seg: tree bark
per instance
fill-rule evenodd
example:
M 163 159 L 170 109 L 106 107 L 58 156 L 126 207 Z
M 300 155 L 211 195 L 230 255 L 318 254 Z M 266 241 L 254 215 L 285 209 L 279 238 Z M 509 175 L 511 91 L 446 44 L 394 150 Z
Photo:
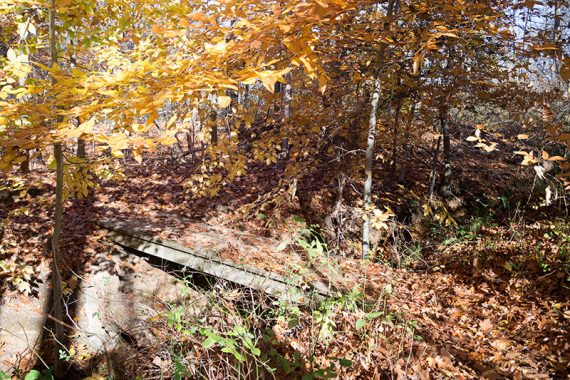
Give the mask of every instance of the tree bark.
M 211 139 L 211 145 L 217 145 L 218 139 L 218 138 L 217 115 L 215 111 L 211 111 L 209 117 L 209 122 L 211 130 L 210 129 Z
M 63 324 L 63 302 L 61 285 L 59 240 L 62 228 L 63 220 L 63 191 L 64 171 L 63 148 L 61 143 L 54 143 L 54 155 L 56 163 L 56 193 L 55 204 L 54 227 L 53 233 L 51 238 L 52 258 L 52 280 L 53 302 L 53 310 L 55 322 L 55 340 L 54 347 L 55 353 L 54 374 L 56 378 L 63 378 L 65 370 L 63 361 L 60 358 L 60 350 L 65 350 L 64 341 L 65 338 Z M 57 63 L 57 57 L 55 29 L 55 0 L 50 0 L 48 11 L 50 52 L 52 69 Z M 55 84 L 55 80 L 52 76 L 52 84 Z
M 385 59 L 385 52 L 388 45 L 383 42 L 380 46 L 377 58 L 373 90 L 370 102 L 371 107 L 368 130 L 367 145 L 365 155 L 365 179 L 363 195 L 364 207 L 364 221 L 362 231 L 362 258 L 367 259 L 370 252 L 370 215 L 369 210 L 371 202 L 372 193 L 374 150 L 378 107 L 382 82 L 381 81 L 381 75 Z M 388 4 L 386 16 L 387 19 L 392 17 L 395 8 L 398 0 L 390 0 Z M 387 33 L 390 28 L 390 24 L 391 20 L 385 20 L 383 28 Z
M 406 165 L 410 155 L 410 146 L 409 142 L 411 129 L 413 123 L 416 106 L 416 102 L 412 98 L 412 103 L 410 107 L 409 116 L 406 125 L 404 136 L 403 156 L 401 162 L 399 181 L 401 183 L 405 183 Z
M 77 141 L 77 150 L 76 154 L 78 158 L 85 160 L 86 158 L 86 147 L 85 140 L 80 137 Z
M 437 170 L 438 156 L 442 139 L 441 134 L 438 138 L 433 151 L 432 162 L 432 169 L 430 177 L 429 199 L 430 203 L 432 202 L 435 189 L 436 180 L 437 176 Z
M 452 178 L 451 155 L 451 143 L 450 138 L 449 127 L 447 119 L 447 109 L 441 109 L 440 112 L 440 120 L 441 132 L 443 140 L 444 164 L 444 170 L 442 184 L 440 189 L 441 195 L 445 198 L 451 197 L 451 182 Z
M 392 137 L 392 155 L 391 159 L 392 163 L 390 173 L 390 179 L 389 184 L 391 188 L 396 181 L 396 177 L 398 162 L 398 153 L 397 155 L 399 129 L 400 119 L 402 104 L 402 96 L 398 95 L 394 112 L 393 136 Z
M 20 167 L 21 172 L 24 174 L 25 174 L 29 173 L 30 169 L 30 155 L 29 151 L 25 150 L 22 151 L 22 152 L 25 157 L 25 160 L 21 162 Z
M 291 108 L 292 94 L 291 79 L 291 75 L 287 73 L 286 78 L 287 82 L 284 87 L 283 102 L 284 103 L 283 110 L 283 114 L 284 120 L 290 119 L 292 115 Z M 286 135 L 282 142 L 281 152 L 284 159 L 288 158 L 289 154 L 289 139 Z
M 374 82 L 374 87 L 370 103 L 371 105 L 367 142 L 365 157 L 365 173 L 366 177 L 363 196 L 365 213 L 365 219 L 363 224 L 362 241 L 362 259 L 368 259 L 370 248 L 370 216 L 368 212 L 371 202 L 371 197 L 373 174 L 372 172 L 373 168 L 374 151 L 377 117 L 377 112 L 381 88 L 381 81 L 378 74 Z
M 62 228 L 63 220 L 63 189 L 64 169 L 62 145 L 58 143 L 54 145 L 54 154 L 56 162 L 56 196 L 55 205 L 54 228 L 51 240 L 52 252 L 52 283 L 53 293 L 55 328 L 55 354 L 54 373 L 57 378 L 62 378 L 65 371 L 63 362 L 59 356 L 59 351 L 65 349 L 64 342 L 65 338 L 63 324 L 63 300 L 62 295 L 60 266 L 61 256 L 59 246 L 59 240 Z

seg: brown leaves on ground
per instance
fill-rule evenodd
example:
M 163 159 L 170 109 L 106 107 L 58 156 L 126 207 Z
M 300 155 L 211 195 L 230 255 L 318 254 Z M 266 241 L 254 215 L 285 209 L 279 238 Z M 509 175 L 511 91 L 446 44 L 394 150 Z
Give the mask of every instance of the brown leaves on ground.
M 359 284 L 368 302 L 376 303 L 385 300 L 382 316 L 368 319 L 363 311 L 334 310 L 327 320 L 334 332 L 329 335 L 312 330 L 314 318 L 304 310 L 299 326 L 292 328 L 277 321 L 272 330 L 281 345 L 280 352 L 290 359 L 297 352 L 307 364 L 311 359 L 318 368 L 332 366 L 341 378 L 381 378 L 388 375 L 415 376 L 420 379 L 453 377 L 458 378 L 529 378 L 560 377 L 567 373 L 570 360 L 570 319 L 568 290 L 563 271 L 554 269 L 563 250 L 556 237 L 560 230 L 549 222 L 539 221 L 515 227 L 483 227 L 474 236 L 436 247 L 421 270 L 414 272 L 385 265 L 338 257 L 327 259 L 327 266 L 313 262 L 306 280 L 330 280 L 335 288 L 347 293 Z M 334 192 L 328 188 L 321 191 L 313 176 L 298 184 L 301 198 L 271 215 L 262 208 L 245 220 L 234 210 L 254 200 L 277 185 L 275 168 L 263 167 L 231 185 L 215 198 L 194 199 L 181 187 L 188 167 L 155 163 L 153 167 L 129 166 L 129 181 L 107 183 L 90 198 L 67 204 L 62 249 L 69 267 L 80 271 L 88 267 L 97 252 L 111 252 L 111 244 L 93 224 L 96 219 L 106 217 L 127 220 L 140 230 L 193 247 L 208 247 L 215 243 L 225 247 L 220 253 L 222 257 L 286 275 L 307 265 L 303 251 L 276 250 L 279 242 L 254 235 L 284 236 L 294 242 L 293 226 L 286 223 L 291 213 L 286 207 L 311 207 L 312 218 L 316 220 L 330 207 Z M 1 209 L 5 222 L 1 259 L 22 260 L 33 266 L 49 257 L 47 246 L 51 226 L 50 191 L 45 191 L 47 201 L 30 208 L 35 199 L 25 198 Z M 350 359 L 352 366 L 344 368 L 330 357 Z M 212 221 L 213 227 L 205 229 L 190 219 Z M 218 221 L 234 226 L 232 230 L 219 226 Z M 25 210 L 17 216 L 12 213 L 19 208 Z M 387 284 L 394 290 L 386 295 Z

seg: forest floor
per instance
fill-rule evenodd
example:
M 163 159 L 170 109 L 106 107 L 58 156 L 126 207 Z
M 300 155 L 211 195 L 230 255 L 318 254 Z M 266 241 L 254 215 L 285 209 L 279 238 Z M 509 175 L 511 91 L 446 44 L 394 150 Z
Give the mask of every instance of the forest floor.
M 133 379 L 136 374 L 148 379 L 163 376 L 224 378 L 256 375 L 272 367 L 276 378 L 415 378 L 566 379 L 570 372 L 570 228 L 564 204 L 540 206 L 541 200 L 532 178 L 505 157 L 480 154 L 456 143 L 457 159 L 455 183 L 460 207 L 433 207 L 432 212 L 441 222 L 411 222 L 427 189 L 427 178 L 416 173 L 429 173 L 429 160 L 419 154 L 409 161 L 414 169 L 404 186 L 395 186 L 384 193 L 385 181 L 376 184 L 378 204 L 389 205 L 400 221 L 392 231 L 378 237 L 372 261 L 358 260 L 358 218 L 351 210 L 356 206 L 358 179 L 349 178 L 343 207 L 344 225 L 334 225 L 327 219 L 336 198 L 336 166 L 327 165 L 291 186 L 278 187 L 284 163 L 273 166 L 252 165 L 250 172 L 212 198 L 194 199 L 182 184 L 192 170 L 191 163 L 178 164 L 155 158 L 142 165 L 125 165 L 126 181 L 105 182 L 91 197 L 67 203 L 62 248 L 66 265 L 66 288 L 71 299 L 91 266 L 113 256 L 118 251 L 94 222 L 100 218 L 147 220 L 169 226 L 188 219 L 289 243 L 289 249 L 306 256 L 298 240 L 327 242 L 331 266 L 344 268 L 345 294 L 313 308 L 286 304 L 237 288 L 220 284 L 212 289 L 182 282 L 209 299 L 208 311 L 188 314 L 189 301 L 156 302 L 154 316 L 143 322 L 155 338 L 146 343 L 123 339 L 132 354 L 119 364 Z M 22 294 L 36 297 L 41 286 L 39 272 L 49 260 L 47 243 L 52 223 L 51 188 L 45 186 L 0 205 L 2 221 L 0 256 L 2 302 L 5 306 L 22 298 Z M 68 361 L 83 372 L 108 375 L 111 371 L 100 352 L 68 352 Z M 0 363 L 0 368 L 25 371 L 37 363 L 32 352 L 26 361 Z M 44 182 L 47 174 L 38 169 L 25 178 L 29 183 Z M 258 202 L 260 196 L 273 192 L 270 202 Z M 329 238 L 341 231 L 344 241 Z M 279 271 L 277 262 L 264 268 Z M 303 228 L 313 231 L 310 236 L 299 233 Z M 379 164 L 376 170 L 379 174 L 388 170 Z M 0 356 L 6 355 L 0 341 Z M 236 252 L 247 259 L 248 252 Z

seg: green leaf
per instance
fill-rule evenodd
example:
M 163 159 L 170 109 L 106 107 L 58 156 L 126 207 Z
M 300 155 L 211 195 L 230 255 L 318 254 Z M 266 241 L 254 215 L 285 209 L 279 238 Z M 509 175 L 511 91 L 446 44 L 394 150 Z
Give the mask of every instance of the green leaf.
M 216 342 L 215 338 L 211 337 L 209 337 L 202 342 L 202 346 L 206 349 L 208 349 L 212 347 Z
M 366 314 L 366 319 L 371 320 L 379 317 L 383 315 L 384 313 L 380 311 L 378 312 L 373 312 Z
M 233 331 L 234 329 L 235 334 L 240 335 L 244 335 L 246 331 L 245 330 L 242 326 L 238 325 L 235 325 Z
M 297 216 L 293 216 L 293 218 L 292 218 L 294 222 L 299 223 L 304 223 L 302 224 L 306 223 L 304 218 Z
M 37 380 L 42 378 L 42 375 L 40 371 L 36 370 L 32 370 L 25 376 L 24 380 Z
M 364 319 L 358 319 L 356 322 L 356 329 L 359 330 L 363 328 L 365 326 L 366 322 Z
M 352 366 L 353 365 L 352 361 L 343 358 L 339 358 L 338 361 L 341 366 L 347 368 Z

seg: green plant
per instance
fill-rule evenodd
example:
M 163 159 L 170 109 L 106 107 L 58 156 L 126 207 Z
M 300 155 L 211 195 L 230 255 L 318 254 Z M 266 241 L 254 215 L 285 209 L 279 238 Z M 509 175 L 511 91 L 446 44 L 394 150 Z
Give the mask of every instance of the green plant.
M 412 243 L 410 244 L 405 244 L 402 248 L 398 250 L 400 252 L 398 259 L 398 263 L 400 268 L 409 268 L 415 263 L 423 259 L 423 252 L 422 254 L 423 248 L 421 243 Z M 401 248 L 402 243 L 398 244 Z
M 174 380 L 180 380 L 185 379 L 192 375 L 186 368 L 183 363 L 183 359 L 181 355 L 176 355 L 174 358 L 174 371 L 173 369 L 174 375 Z
M 245 361 L 245 355 L 249 354 L 255 357 L 259 357 L 261 353 L 260 349 L 256 347 L 254 335 L 243 327 L 239 325 L 235 325 L 232 330 L 224 332 L 219 332 L 209 327 L 200 329 L 200 334 L 206 338 L 202 343 L 202 345 L 206 350 L 216 345 L 220 347 L 222 352 L 232 354 L 237 360 L 241 362 Z
M 41 371 L 33 369 L 28 372 L 23 378 L 23 380 L 53 380 L 53 376 L 51 370 L 48 369 L 46 370 Z M 9 380 L 15 378 L 4 371 L 0 371 L 0 380 Z
M 300 233 L 301 237 L 296 240 L 299 245 L 307 252 L 310 261 L 320 258 L 322 258 L 325 253 L 328 253 L 328 249 L 326 244 L 323 239 L 320 230 L 320 226 L 316 225 L 311 225 L 300 229 Z
M 310 373 L 303 376 L 301 380 L 328 379 L 337 378 L 338 375 L 335 369 L 335 363 L 337 363 L 342 367 L 347 367 L 345 368 L 351 367 L 353 363 L 350 360 L 342 358 L 330 357 L 332 358 L 327 358 L 330 362 L 329 366 L 325 368 L 321 368 L 314 370 Z

